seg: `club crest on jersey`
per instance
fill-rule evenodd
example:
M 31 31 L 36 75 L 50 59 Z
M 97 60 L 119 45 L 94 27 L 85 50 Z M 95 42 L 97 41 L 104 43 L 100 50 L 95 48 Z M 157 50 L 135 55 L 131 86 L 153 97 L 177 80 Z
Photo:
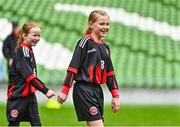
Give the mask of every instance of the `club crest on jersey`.
M 96 52 L 96 50 L 97 49 L 93 48 L 89 50 L 88 49 L 87 53 Z
M 13 109 L 12 111 L 11 109 L 11 115 L 13 118 L 17 118 L 17 117 L 19 113 L 17 109 Z
M 90 107 L 89 111 L 91 115 L 96 115 L 98 112 L 97 108 L 95 106 L 91 106 L 93 107 Z

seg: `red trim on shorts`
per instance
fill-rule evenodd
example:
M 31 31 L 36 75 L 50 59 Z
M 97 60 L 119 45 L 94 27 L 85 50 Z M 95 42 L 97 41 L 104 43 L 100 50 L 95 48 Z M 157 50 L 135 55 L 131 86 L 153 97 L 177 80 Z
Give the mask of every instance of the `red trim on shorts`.
M 70 89 L 71 88 L 65 85 L 63 85 L 61 89 L 61 93 L 62 92 L 68 95 Z
M 68 67 L 67 71 L 70 71 L 76 74 L 77 74 L 78 70 L 76 68 L 72 67 Z

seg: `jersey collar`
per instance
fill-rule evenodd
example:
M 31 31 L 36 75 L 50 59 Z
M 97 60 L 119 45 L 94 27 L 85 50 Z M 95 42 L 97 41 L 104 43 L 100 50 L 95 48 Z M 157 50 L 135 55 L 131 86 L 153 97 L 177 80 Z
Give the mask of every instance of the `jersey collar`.
M 23 46 L 27 48 L 32 52 L 33 51 L 31 47 L 29 47 L 29 45 L 24 42 L 23 43 L 22 42 L 20 46 Z
M 93 41 L 98 44 L 103 44 L 104 43 L 103 40 L 99 41 L 95 41 L 91 34 L 86 34 L 87 38 L 88 37 Z

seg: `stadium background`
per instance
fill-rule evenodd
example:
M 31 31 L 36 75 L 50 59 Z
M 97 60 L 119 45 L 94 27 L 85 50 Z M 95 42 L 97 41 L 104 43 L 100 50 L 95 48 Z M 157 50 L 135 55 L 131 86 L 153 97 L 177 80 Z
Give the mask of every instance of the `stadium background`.
M 120 89 L 126 88 L 137 89 L 137 88 L 161 90 L 167 89 L 178 90 L 180 86 L 180 42 L 180 0 L 90 0 L 18 0 L 0 0 L 0 47 L 5 38 L 11 31 L 11 21 L 15 20 L 19 22 L 21 26 L 26 22 L 30 20 L 37 21 L 42 27 L 42 37 L 40 43 L 34 48 L 36 60 L 38 65 L 38 74 L 40 78 L 51 87 L 59 87 L 64 78 L 66 69 L 71 58 L 76 43 L 83 35 L 83 31 L 87 24 L 88 14 L 95 9 L 104 9 L 109 15 L 111 20 L 109 33 L 105 40 L 110 45 L 111 51 L 111 57 L 114 64 L 117 79 Z M 7 83 L 6 62 L 1 53 L 0 54 L 0 80 L 2 84 Z M 180 123 L 173 123 L 164 123 L 164 125 L 178 125 Z M 178 119 L 179 117 L 179 108 L 175 106 L 177 109 Z M 131 125 L 135 124 L 133 121 Z M 115 125 L 122 125 L 121 123 Z

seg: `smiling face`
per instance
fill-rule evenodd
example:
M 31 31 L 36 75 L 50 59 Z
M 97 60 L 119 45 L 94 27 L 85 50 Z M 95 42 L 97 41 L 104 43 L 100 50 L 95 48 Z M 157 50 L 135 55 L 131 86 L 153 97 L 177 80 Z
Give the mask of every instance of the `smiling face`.
M 35 46 L 37 46 L 35 45 L 39 42 L 40 38 L 41 29 L 38 27 L 34 27 L 30 29 L 27 35 L 24 36 L 24 42 L 28 44 L 30 47 Z
M 96 21 L 92 22 L 90 20 L 89 24 L 89 28 L 90 27 L 92 31 L 91 34 L 94 34 L 92 35 L 96 36 L 97 39 L 103 39 L 107 34 L 109 30 L 109 17 L 106 15 L 101 15 L 97 14 L 98 19 L 97 17 Z

